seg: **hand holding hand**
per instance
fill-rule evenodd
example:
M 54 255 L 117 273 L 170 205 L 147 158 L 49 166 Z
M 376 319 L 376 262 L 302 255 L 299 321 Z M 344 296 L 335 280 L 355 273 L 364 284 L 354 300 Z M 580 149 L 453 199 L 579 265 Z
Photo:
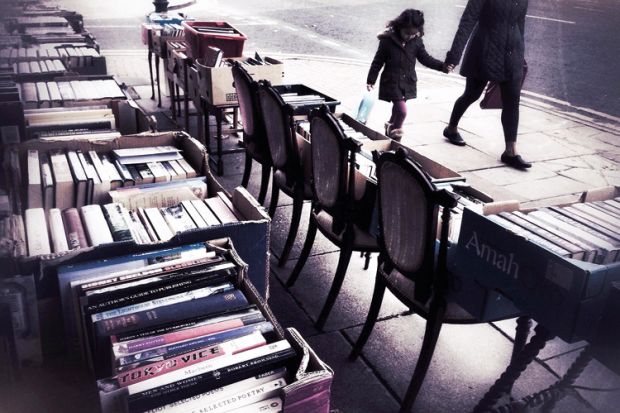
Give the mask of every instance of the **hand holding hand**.
M 374 85 L 372 84 L 367 84 L 366 86 L 368 91 L 371 91 L 374 87 Z
M 442 71 L 445 73 L 449 73 L 453 71 L 456 65 L 450 64 L 445 63 L 444 62 Z

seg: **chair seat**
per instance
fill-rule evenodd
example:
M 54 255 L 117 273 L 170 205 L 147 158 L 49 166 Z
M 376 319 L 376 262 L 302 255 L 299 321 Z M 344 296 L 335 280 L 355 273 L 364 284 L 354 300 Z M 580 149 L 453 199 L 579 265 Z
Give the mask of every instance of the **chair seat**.
M 331 241 L 340 246 L 343 240 L 343 233 L 337 234 L 332 231 L 333 216 L 325 211 L 321 211 L 317 214 L 313 211 L 313 216 L 322 233 L 326 235 Z M 357 250 L 361 249 L 366 250 L 373 250 L 378 251 L 379 247 L 376 238 L 356 224 L 353 225 L 354 231 L 353 250 Z
M 395 269 L 388 274 L 384 271 L 384 265 L 379 270 L 380 275 L 386 280 L 389 289 L 402 299 L 404 303 L 425 319 L 429 312 L 429 306 L 414 299 L 415 287 L 415 282 L 410 279 Z M 475 323 L 479 321 L 468 313 L 468 312 L 455 302 L 448 300 L 444 322 L 449 323 Z
M 291 186 L 287 185 L 286 174 L 280 170 L 276 170 L 273 176 L 273 180 L 279 188 L 289 196 L 293 196 L 294 188 Z M 313 193 L 311 186 L 306 182 L 304 182 L 304 199 L 312 199 Z

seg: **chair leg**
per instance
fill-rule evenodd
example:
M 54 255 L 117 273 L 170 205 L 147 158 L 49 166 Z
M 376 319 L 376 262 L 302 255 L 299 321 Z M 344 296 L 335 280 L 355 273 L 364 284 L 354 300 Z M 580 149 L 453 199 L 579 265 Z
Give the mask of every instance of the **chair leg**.
M 275 183 L 273 183 L 273 178 L 272 180 L 272 191 L 270 204 L 268 212 L 269 216 L 273 219 L 273 218 L 275 214 L 278 202 L 279 194 L 279 189 Z
M 307 236 L 300 256 L 289 278 L 286 283 L 286 287 L 290 288 L 294 285 L 302 270 L 310 254 L 315 238 L 317 230 L 317 225 L 312 216 L 309 221 Z
M 441 329 L 446 309 L 445 301 L 441 299 L 433 299 L 427 320 L 422 347 L 416 365 L 413 376 L 405 395 L 401 409 L 401 413 L 410 412 L 425 378 L 427 372 L 432 358 Z
M 288 259 L 291 250 L 296 238 L 303 208 L 303 192 L 299 191 L 294 193 L 293 206 L 293 211 L 291 219 L 290 227 L 288 235 L 278 263 L 280 267 L 284 265 Z
M 244 188 L 248 188 L 249 179 L 251 174 L 252 164 L 252 158 L 248 152 L 246 150 L 245 157 L 245 162 L 244 171 L 242 179 L 241 184 Z
M 325 324 L 339 293 L 343 283 L 352 253 L 351 244 L 347 243 L 342 246 L 335 276 L 327 298 L 322 310 L 315 326 L 322 331 Z
M 262 164 L 261 184 L 259 194 L 257 199 L 260 204 L 264 204 L 268 188 L 270 178 L 271 174 L 271 167 L 267 164 Z
M 379 274 L 379 270 L 377 268 L 377 272 L 374 290 L 369 312 L 362 330 L 357 340 L 349 357 L 352 360 L 357 359 L 371 334 L 379 314 L 386 287 L 383 277 Z
M 371 253 L 370 252 L 366 252 L 365 255 L 365 261 L 363 269 L 366 270 L 368 270 L 370 262 L 371 257 Z

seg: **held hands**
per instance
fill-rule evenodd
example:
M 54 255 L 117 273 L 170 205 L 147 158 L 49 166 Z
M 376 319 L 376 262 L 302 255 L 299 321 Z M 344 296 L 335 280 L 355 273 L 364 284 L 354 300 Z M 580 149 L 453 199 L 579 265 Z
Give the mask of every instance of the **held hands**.
M 366 87 L 368 91 L 372 91 L 370 90 L 374 89 L 374 84 L 367 84 Z
M 449 73 L 453 71 L 455 67 L 456 66 L 452 64 L 448 64 L 444 62 L 443 65 L 442 71 L 445 73 Z

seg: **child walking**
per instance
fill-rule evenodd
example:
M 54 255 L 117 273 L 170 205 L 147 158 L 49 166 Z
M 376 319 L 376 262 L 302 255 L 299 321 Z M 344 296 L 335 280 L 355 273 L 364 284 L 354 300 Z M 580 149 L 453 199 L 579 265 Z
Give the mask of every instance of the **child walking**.
M 415 98 L 417 94 L 417 77 L 415 69 L 417 59 L 426 67 L 446 73 L 453 69 L 452 65 L 448 66 L 428 54 L 422 41 L 424 21 L 424 16 L 421 11 L 413 9 L 406 9 L 396 18 L 388 22 L 385 30 L 378 35 L 379 45 L 367 77 L 367 87 L 369 91 L 373 88 L 381 68 L 385 66 L 380 78 L 379 93 L 379 99 L 385 101 L 393 103 L 391 119 L 386 123 L 386 134 L 391 138 L 398 141 L 402 138 L 403 132 L 402 126 L 407 114 L 406 101 Z

